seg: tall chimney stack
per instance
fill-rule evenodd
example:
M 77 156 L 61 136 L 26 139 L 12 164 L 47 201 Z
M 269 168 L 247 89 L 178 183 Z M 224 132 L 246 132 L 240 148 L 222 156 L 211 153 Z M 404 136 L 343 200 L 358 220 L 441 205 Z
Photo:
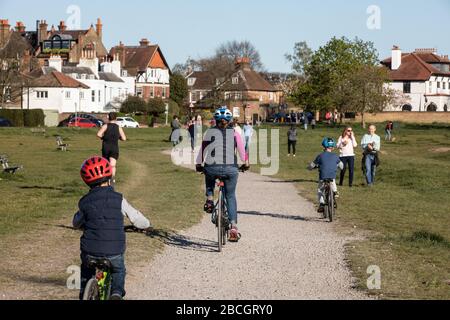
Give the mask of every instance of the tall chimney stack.
M 67 30 L 67 26 L 66 26 L 64 21 L 60 21 L 60 23 L 59 28 L 58 26 L 60 32 L 65 32 Z
M 400 67 L 402 63 L 402 53 L 401 49 L 397 46 L 394 46 L 392 50 L 392 54 L 391 69 L 394 70 L 398 70 Z
M 143 47 L 148 47 L 150 45 L 150 41 L 146 38 L 143 38 L 140 42 L 140 46 Z
M 100 39 L 102 39 L 103 29 L 102 31 L 103 27 L 102 22 L 100 18 L 98 18 L 97 21 L 96 27 L 96 31 Z
M 39 21 L 38 29 L 39 27 L 38 34 L 38 42 L 40 43 L 47 39 L 48 33 L 47 28 L 48 26 L 45 20 L 41 20 L 42 21 Z
M 3 19 L 1 20 L 0 21 L 0 46 L 3 46 L 6 42 L 8 40 L 8 36 L 10 31 L 10 27 L 9 22 L 8 20 Z
M 15 26 L 16 32 L 22 33 L 25 33 L 25 30 L 26 28 L 23 22 L 20 21 L 16 23 L 16 28 Z

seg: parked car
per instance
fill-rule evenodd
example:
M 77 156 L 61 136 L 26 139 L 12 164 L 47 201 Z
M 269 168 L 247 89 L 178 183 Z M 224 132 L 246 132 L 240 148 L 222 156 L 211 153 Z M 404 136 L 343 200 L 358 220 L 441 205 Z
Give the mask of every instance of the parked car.
M 0 127 L 12 127 L 12 126 L 11 122 L 7 119 L 3 118 L 0 118 Z
M 80 118 L 82 117 L 76 117 L 78 118 L 74 118 L 68 122 L 68 127 L 90 128 L 94 128 L 98 126 L 93 122 L 88 119 Z
M 119 126 L 123 128 L 139 128 L 139 123 L 132 118 L 130 117 L 118 117 L 116 121 Z
M 82 113 L 78 114 L 77 113 L 77 117 L 90 120 L 91 122 L 95 123 L 97 127 L 102 127 L 104 123 L 103 121 L 99 119 L 92 115 L 88 114 L 80 114 Z M 76 116 L 75 114 L 71 114 L 68 118 L 64 120 L 59 123 L 58 127 L 67 127 L 70 121 L 74 119 Z

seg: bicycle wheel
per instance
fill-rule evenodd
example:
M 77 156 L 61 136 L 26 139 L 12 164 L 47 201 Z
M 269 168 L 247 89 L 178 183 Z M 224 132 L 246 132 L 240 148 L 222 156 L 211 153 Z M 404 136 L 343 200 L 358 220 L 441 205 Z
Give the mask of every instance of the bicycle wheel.
M 222 252 L 223 240 L 223 227 L 222 229 L 223 221 L 223 211 L 222 213 L 223 207 L 223 195 L 222 197 L 223 192 L 222 189 L 220 189 L 219 194 L 219 200 L 217 210 L 218 210 L 217 215 L 217 221 L 218 241 L 218 252 Z
M 329 221 L 332 222 L 333 222 L 334 214 L 335 214 L 334 201 L 334 194 L 330 187 L 328 194 L 328 205 Z
M 83 300 L 100 300 L 98 284 L 96 278 L 93 278 L 89 280 L 86 286 L 83 296 Z
M 225 193 L 222 194 L 223 200 L 222 199 L 223 209 L 222 211 L 223 213 L 222 220 L 223 218 L 222 227 L 222 242 L 224 247 L 227 243 L 228 237 L 229 221 L 227 209 L 227 205 L 225 197 Z

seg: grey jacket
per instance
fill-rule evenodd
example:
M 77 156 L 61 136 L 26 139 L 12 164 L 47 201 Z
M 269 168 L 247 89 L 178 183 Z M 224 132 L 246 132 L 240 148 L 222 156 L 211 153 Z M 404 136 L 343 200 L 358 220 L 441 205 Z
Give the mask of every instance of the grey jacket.
M 289 142 L 290 141 L 297 141 L 297 129 L 289 129 L 287 136 L 288 135 Z

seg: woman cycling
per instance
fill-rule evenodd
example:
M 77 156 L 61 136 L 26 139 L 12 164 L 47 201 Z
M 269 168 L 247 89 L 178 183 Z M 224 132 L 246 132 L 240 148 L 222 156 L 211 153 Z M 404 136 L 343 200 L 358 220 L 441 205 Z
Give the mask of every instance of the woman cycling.
M 122 128 L 117 125 L 116 121 L 117 117 L 117 113 L 110 113 L 108 116 L 109 123 L 104 125 L 99 131 L 97 135 L 102 141 L 102 157 L 108 160 L 112 168 L 112 182 L 115 183 L 116 170 L 117 162 L 119 158 L 119 140 L 126 141 L 126 136 Z
M 206 191 L 207 200 L 204 209 L 206 213 L 213 213 L 214 209 L 214 201 L 213 201 L 216 178 L 224 176 L 225 194 L 231 226 L 229 242 L 237 242 L 240 238 L 237 225 L 238 220 L 237 211 L 236 188 L 239 173 L 238 158 L 237 160 L 236 149 L 238 151 L 241 161 L 246 163 L 242 169 L 249 170 L 248 155 L 245 151 L 242 139 L 230 124 L 233 118 L 232 114 L 226 107 L 222 107 L 215 112 L 214 118 L 216 122 L 215 126 L 207 130 L 202 144 L 202 148 L 197 160 L 197 171 L 205 173 Z

